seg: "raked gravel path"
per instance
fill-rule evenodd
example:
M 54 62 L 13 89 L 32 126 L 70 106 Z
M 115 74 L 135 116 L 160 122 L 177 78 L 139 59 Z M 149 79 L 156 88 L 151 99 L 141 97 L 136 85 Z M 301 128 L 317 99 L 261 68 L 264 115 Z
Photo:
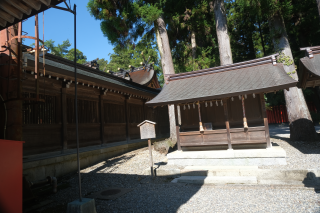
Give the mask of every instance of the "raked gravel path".
M 220 186 L 177 184 L 170 183 L 172 179 L 170 178 L 158 177 L 153 180 L 148 176 L 143 175 L 143 170 L 148 167 L 148 148 L 142 148 L 108 160 L 82 170 L 81 172 L 82 182 L 82 192 L 84 196 L 100 191 L 109 187 L 114 187 L 133 188 L 132 191 L 115 200 L 102 200 L 96 199 L 97 213 L 112 212 L 217 212 L 307 212 L 320 213 L 320 193 L 317 189 L 301 187 L 285 186 L 224 185 Z M 60 190 L 54 195 L 42 198 L 54 201 L 37 212 L 49 213 L 54 212 L 66 212 L 67 203 L 77 199 L 78 195 L 78 183 L 77 174 L 72 174 L 59 179 L 60 184 L 62 182 L 69 184 L 69 187 Z M 153 151 L 154 163 L 161 162 L 165 155 Z

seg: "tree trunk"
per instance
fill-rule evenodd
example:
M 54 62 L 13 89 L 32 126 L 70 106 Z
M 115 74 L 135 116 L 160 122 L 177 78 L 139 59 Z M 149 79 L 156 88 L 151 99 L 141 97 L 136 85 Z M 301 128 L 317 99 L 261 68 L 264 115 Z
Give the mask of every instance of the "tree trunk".
M 191 40 L 192 52 L 192 56 L 193 62 L 192 60 L 193 64 L 193 70 L 195 70 L 195 66 L 196 54 L 196 46 L 197 48 L 196 42 L 196 38 L 195 33 L 192 29 L 191 36 Z
M 165 23 L 162 17 L 160 17 L 154 23 L 155 27 L 157 42 L 161 58 L 161 64 L 163 72 L 165 82 L 164 87 L 167 83 L 167 82 L 165 74 L 175 74 L 174 68 L 173 65 L 171 52 Z M 168 105 L 168 109 L 170 126 L 170 136 L 171 140 L 175 142 L 177 141 L 176 128 L 175 116 L 174 105 Z
M 319 13 L 319 19 L 320 17 L 320 0 L 317 0 L 318 11 Z
M 217 34 L 219 49 L 220 61 L 220 65 L 233 64 L 232 55 L 230 41 L 229 34 L 228 36 L 227 21 L 226 12 L 224 6 L 224 1 L 222 0 L 215 0 L 214 3 L 214 10 L 216 26 L 216 30 Z
M 313 141 L 317 139 L 317 135 L 305 100 L 301 89 L 296 88 L 298 87 L 294 87 L 289 89 L 289 91 L 285 90 L 284 91 L 289 122 L 290 128 L 290 139 L 294 141 Z M 273 38 L 273 42 L 275 50 L 281 50 L 285 55 L 290 57 L 293 61 L 293 58 L 284 23 L 283 19 L 280 13 L 275 13 L 269 20 L 269 27 L 271 32 L 276 32 Z M 289 66 L 284 66 L 284 68 L 287 73 L 295 71 L 295 67 L 294 63 Z M 296 80 L 298 80 L 297 72 L 291 74 L 291 77 Z
M 261 26 L 260 19 L 258 16 L 257 20 L 258 18 L 258 25 L 260 37 L 263 50 L 264 56 L 266 56 L 266 52 L 265 47 L 263 36 Z

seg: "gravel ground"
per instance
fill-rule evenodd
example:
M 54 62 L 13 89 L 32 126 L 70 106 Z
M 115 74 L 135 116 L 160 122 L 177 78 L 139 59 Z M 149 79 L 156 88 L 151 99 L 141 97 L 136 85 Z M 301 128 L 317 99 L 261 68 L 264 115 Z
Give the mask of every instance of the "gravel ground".
M 272 186 L 228 185 L 218 186 L 178 184 L 171 183 L 171 178 L 156 177 L 155 179 L 143 175 L 143 170 L 148 167 L 149 157 L 147 148 L 143 148 L 122 155 L 81 170 L 82 184 L 82 193 L 84 197 L 91 194 L 105 189 L 109 187 L 133 188 L 133 191 L 126 194 L 115 200 L 95 200 L 98 213 L 111 212 L 316 212 L 320 213 L 320 192 L 312 188 L 281 186 L 276 187 Z M 59 190 L 57 194 L 40 198 L 43 200 L 53 200 L 52 203 L 38 210 L 37 212 L 49 213 L 54 212 L 66 212 L 67 207 L 67 203 L 77 199 L 78 193 L 78 178 L 77 174 L 72 174 L 59 179 L 59 183 L 69 186 Z M 164 158 L 163 154 L 153 152 L 154 162 L 159 162 Z
M 260 166 L 259 168 L 272 169 L 320 169 L 320 142 L 309 142 L 295 141 L 291 141 L 285 134 L 285 137 L 279 137 L 275 138 L 275 137 L 271 138 L 271 142 L 275 145 L 279 145 L 281 147 L 286 151 L 286 155 L 287 165 Z

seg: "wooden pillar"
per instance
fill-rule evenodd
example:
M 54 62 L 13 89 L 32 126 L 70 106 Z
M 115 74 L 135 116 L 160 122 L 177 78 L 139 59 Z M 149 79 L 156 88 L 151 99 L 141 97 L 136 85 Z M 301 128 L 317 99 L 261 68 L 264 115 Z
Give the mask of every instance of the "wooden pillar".
M 147 113 L 147 107 L 145 106 L 146 100 L 143 100 L 143 108 L 142 106 L 143 110 L 143 120 L 147 120 L 147 115 L 148 111 Z
M 203 132 L 204 131 L 201 119 L 200 105 L 200 102 L 197 103 L 198 107 L 199 119 L 199 126 L 200 132 Z
M 62 124 L 62 133 L 61 131 L 62 139 L 62 151 L 65 150 L 67 150 L 67 141 L 68 137 L 67 132 L 67 98 L 66 89 L 67 91 L 66 85 L 63 85 L 63 88 L 61 88 L 61 112 L 62 120 L 61 118 Z
M 228 110 L 227 99 L 223 99 L 224 113 L 225 117 L 225 121 L 227 133 L 228 147 L 229 150 L 232 150 L 231 137 L 230 132 L 230 128 L 228 114 Z
M 262 114 L 264 121 L 265 131 L 265 135 L 267 143 L 267 148 L 272 148 L 272 143 L 271 145 L 269 130 L 268 121 L 265 105 L 264 93 L 260 93 L 260 99 Z
M 130 130 L 129 115 L 129 111 L 128 100 L 131 98 L 127 96 L 126 95 L 125 102 L 125 111 L 126 127 L 126 141 L 129 142 L 130 140 Z
M 243 120 L 244 130 L 247 131 L 248 129 L 247 119 L 246 118 L 245 111 L 244 96 L 241 96 L 242 105 L 243 115 Z
M 181 119 L 180 114 L 181 116 L 180 110 L 180 106 L 176 104 L 174 105 L 176 110 L 175 115 L 176 130 L 177 140 L 177 147 L 179 151 L 181 151 L 180 138 L 180 131 Z
M 105 144 L 104 133 L 104 127 L 105 123 L 104 118 L 104 107 L 103 98 L 104 94 L 103 93 L 99 95 L 99 110 L 100 114 L 99 112 L 100 118 L 100 133 L 101 145 Z

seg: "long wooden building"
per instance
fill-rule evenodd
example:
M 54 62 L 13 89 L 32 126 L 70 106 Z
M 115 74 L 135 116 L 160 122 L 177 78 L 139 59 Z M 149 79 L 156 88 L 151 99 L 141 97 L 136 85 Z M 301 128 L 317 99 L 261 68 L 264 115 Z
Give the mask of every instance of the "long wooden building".
M 185 73 L 169 75 L 165 76 L 167 82 L 160 94 L 146 104 L 150 106 L 158 106 L 174 104 L 176 111 L 176 117 L 178 141 L 178 149 L 190 149 L 190 147 L 204 147 L 208 149 L 214 148 L 218 145 L 231 149 L 234 145 L 261 144 L 270 148 L 271 146 L 268 123 L 266 114 L 264 93 L 274 92 L 278 90 L 285 89 L 295 86 L 297 82 L 290 77 L 285 71 L 282 64 L 277 64 L 275 58 L 276 54 L 258 59 L 196 71 Z
M 38 64 L 40 72 L 38 81 L 35 71 L 35 56 L 24 52 L 23 57 L 22 89 L 22 126 L 12 126 L 16 118 L 5 113 L 4 104 L 0 105 L 0 128 L 7 131 L 1 131 L 0 137 L 9 139 L 12 128 L 16 131 L 22 131 L 24 167 L 24 173 L 28 175 L 30 181 L 52 176 L 59 176 L 75 170 L 72 158 L 76 152 L 76 143 L 74 97 L 75 92 L 74 65 L 72 61 L 50 54 L 45 54 L 45 61 L 41 56 Z M 79 136 L 81 164 L 83 167 L 127 151 L 148 145 L 145 140 L 140 140 L 140 132 L 137 125 L 146 119 L 155 121 L 157 138 L 169 137 L 169 120 L 167 107 L 154 109 L 145 105 L 146 101 L 150 100 L 156 96 L 160 90 L 148 87 L 81 64 L 77 64 Z M 1 72 L 1 95 L 9 107 L 10 99 L 15 99 L 15 93 L 7 92 L 7 87 L 12 88 L 11 82 L 6 79 L 6 72 Z M 9 118 L 4 122 L 6 116 Z

